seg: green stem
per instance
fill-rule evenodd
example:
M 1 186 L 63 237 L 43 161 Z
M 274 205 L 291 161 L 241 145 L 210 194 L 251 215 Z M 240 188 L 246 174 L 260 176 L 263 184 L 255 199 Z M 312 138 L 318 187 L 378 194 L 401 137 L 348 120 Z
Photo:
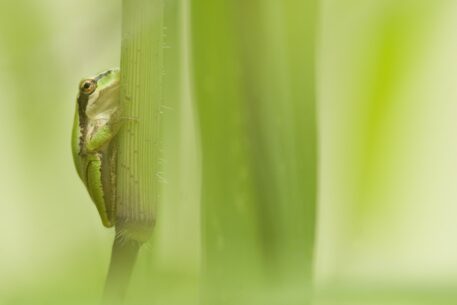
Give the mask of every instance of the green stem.
M 103 299 L 103 304 L 109 305 L 122 304 L 127 290 L 131 274 L 141 245 L 140 242 L 132 240 L 126 240 L 117 235 L 113 243 L 112 254 L 109 270 L 106 281 Z
M 125 119 L 125 123 L 119 134 L 118 141 L 116 233 L 111 262 L 105 289 L 105 300 L 121 300 L 125 292 L 140 247 L 151 235 L 154 226 L 157 203 L 160 197 L 161 181 L 161 153 L 162 149 L 161 128 L 163 57 L 163 0 L 123 0 L 122 11 L 123 20 L 122 29 L 121 56 L 121 103 Z
M 163 56 L 163 0 L 123 0 L 123 14 L 121 66 L 122 79 L 121 90 L 121 97 L 126 123 L 119 136 L 119 143 L 117 188 L 117 222 L 116 226 L 120 235 L 139 241 L 144 241 L 148 239 L 154 224 L 156 205 L 159 199 L 160 191 L 161 174 L 160 157 L 162 149 L 161 129 Z
M 314 64 L 316 1 L 212 0 L 192 0 L 192 45 L 195 98 L 199 121 L 202 150 L 202 194 L 203 288 L 204 304 L 308 304 L 310 300 L 311 272 L 314 238 L 317 175 L 316 170 L 317 159 Z

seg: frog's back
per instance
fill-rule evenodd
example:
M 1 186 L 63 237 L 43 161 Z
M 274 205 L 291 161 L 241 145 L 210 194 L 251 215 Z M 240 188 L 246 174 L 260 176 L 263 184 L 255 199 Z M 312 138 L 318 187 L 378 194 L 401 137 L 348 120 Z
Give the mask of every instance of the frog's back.
M 81 146 L 80 142 L 81 140 L 81 130 L 79 117 L 78 112 L 78 107 L 76 107 L 75 116 L 73 124 L 71 142 L 73 160 L 77 171 L 79 176 L 83 181 L 85 184 L 85 178 L 82 171 L 83 166 L 82 162 L 83 162 L 81 155 L 80 156 Z

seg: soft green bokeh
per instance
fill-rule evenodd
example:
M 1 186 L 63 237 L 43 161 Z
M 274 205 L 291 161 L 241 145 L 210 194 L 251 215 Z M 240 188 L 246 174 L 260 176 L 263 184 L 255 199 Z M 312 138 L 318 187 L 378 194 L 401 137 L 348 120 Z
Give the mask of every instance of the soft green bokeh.
M 413 0 L 397 1 L 391 0 L 347 1 L 323 0 L 320 4 L 317 55 L 317 90 L 319 117 L 319 197 L 317 246 L 315 250 L 316 305 L 373 304 L 428 304 L 456 304 L 457 260 L 457 204 L 457 138 L 453 135 L 457 127 L 457 3 L 450 1 Z M 73 168 L 69 140 L 78 81 L 83 77 L 119 64 L 121 7 L 120 1 L 93 1 L 24 0 L 0 2 L 0 148 L 0 304 L 98 304 L 109 260 L 112 232 L 103 228 L 97 214 Z M 218 232 L 200 231 L 200 180 L 199 147 L 191 87 L 197 80 L 192 78 L 188 23 L 190 3 L 183 1 L 166 1 L 164 114 L 166 135 L 164 146 L 163 198 L 159 209 L 157 229 L 152 241 L 142 248 L 128 298 L 137 304 L 198 304 L 202 256 L 199 236 Z M 224 51 L 229 53 L 238 32 L 256 25 L 261 36 L 244 34 L 245 43 L 240 47 L 248 59 L 244 64 L 262 90 L 271 94 L 272 106 L 266 111 L 275 111 L 274 101 L 283 102 L 289 93 L 280 88 L 307 86 L 307 81 L 298 76 L 302 62 L 290 62 L 302 48 L 299 25 L 301 20 L 280 16 L 298 16 L 304 2 L 286 1 L 281 11 L 277 11 L 278 2 L 267 0 L 261 14 L 263 23 L 251 23 L 246 16 L 256 13 L 245 7 L 262 1 L 246 1 L 239 8 L 247 21 L 232 28 L 216 18 L 204 27 L 211 29 Z M 234 228 L 234 240 L 257 240 L 257 226 L 249 221 L 262 221 L 287 231 L 299 217 L 281 209 L 279 224 L 271 213 L 261 220 L 248 213 L 242 227 Z M 266 244 L 273 258 L 293 256 L 289 241 L 278 239 Z M 262 147 L 272 153 L 268 159 L 273 166 L 279 166 L 282 158 L 295 158 L 277 151 L 278 141 L 273 140 Z M 220 54 L 215 54 L 217 68 L 238 69 Z M 264 122 L 266 126 L 287 138 L 290 121 L 279 122 L 278 130 Z M 288 286 L 272 293 L 294 295 L 300 288 Z M 245 255 L 252 261 L 265 254 L 254 244 L 253 252 Z M 278 185 L 283 188 L 287 177 L 277 175 Z M 286 196 L 270 189 L 264 191 L 275 196 Z M 197 40 L 202 49 L 211 41 Z M 294 39 L 294 49 L 283 41 Z M 211 18 L 210 6 L 204 16 Z M 276 59 L 268 64 L 266 56 Z
M 323 294 L 332 289 L 336 300 L 330 304 L 368 304 L 371 297 L 375 304 L 452 304 L 456 302 L 454 291 L 457 275 L 457 249 L 454 237 L 457 229 L 455 219 L 457 194 L 456 189 L 457 143 L 454 138 L 456 106 L 456 70 L 455 49 L 457 38 L 455 28 L 456 4 L 451 1 L 363 1 L 323 1 L 319 71 L 321 156 L 320 215 L 316 269 L 317 282 Z
M 192 41 L 195 100 L 200 126 L 202 165 L 202 246 L 203 255 L 202 294 L 203 304 L 225 304 L 229 305 L 256 304 L 308 304 L 310 285 L 310 274 L 313 251 L 316 189 L 316 168 L 314 38 L 316 1 L 295 2 L 291 1 L 213 1 L 199 0 L 192 3 Z M 209 23 L 217 26 L 208 28 Z

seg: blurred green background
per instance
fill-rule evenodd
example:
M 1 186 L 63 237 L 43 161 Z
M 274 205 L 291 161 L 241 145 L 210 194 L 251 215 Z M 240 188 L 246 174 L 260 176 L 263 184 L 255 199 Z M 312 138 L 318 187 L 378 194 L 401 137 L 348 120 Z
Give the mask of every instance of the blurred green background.
M 315 304 L 457 304 L 457 204 L 457 141 L 453 131 L 457 129 L 457 60 L 457 5 L 456 1 L 324 0 L 319 2 L 317 20 L 317 45 L 300 45 L 296 48 L 316 48 L 319 157 L 317 231 L 314 252 Z M 2 141 L 0 155 L 0 304 L 98 304 L 109 260 L 113 232 L 103 228 L 93 206 L 73 167 L 70 150 L 70 134 L 78 82 L 83 77 L 120 64 L 121 2 L 108 0 L 90 1 L 0 1 L 0 132 Z M 230 56 L 230 48 L 244 28 L 257 25 L 264 36 L 253 42 L 245 35 L 238 43 L 253 43 L 254 51 L 246 48 L 247 67 L 252 70 L 251 78 L 264 73 L 263 84 L 274 84 L 272 89 L 258 91 L 275 96 L 268 102 L 284 105 L 289 95 L 279 90 L 307 82 L 292 70 L 301 54 L 283 46 L 283 36 L 299 40 L 303 24 L 291 22 L 303 11 L 303 1 L 286 1 L 282 11 L 276 11 L 276 1 L 256 1 L 253 7 L 239 6 L 246 15 L 229 15 L 253 21 L 233 27 L 216 19 L 206 26 L 201 19 L 190 21 L 190 7 L 201 18 L 211 16 L 213 9 L 224 16 L 226 7 L 212 7 L 209 1 L 184 1 L 165 1 L 164 80 L 164 154 L 163 193 L 155 236 L 141 251 L 128 298 L 135 304 L 198 304 L 201 293 L 201 279 L 205 277 L 207 253 L 201 253 L 201 238 L 211 239 L 211 226 L 200 225 L 200 217 L 223 210 L 200 209 L 201 164 L 200 136 L 195 115 L 202 105 L 199 100 L 193 103 L 194 84 L 198 95 L 199 74 L 219 67 L 205 65 L 204 58 L 189 56 L 190 51 L 205 48 L 206 38 L 221 35 L 217 41 L 228 48 L 220 56 L 220 69 L 231 67 L 224 56 Z M 246 225 L 238 234 L 256 240 L 255 226 Z M 286 296 L 281 304 L 288 305 L 287 296 L 301 289 L 289 286 L 275 292 Z M 278 125 L 281 132 L 288 134 L 286 117 Z M 275 164 L 281 165 L 281 154 L 272 148 Z M 253 245 L 252 261 L 262 248 Z M 265 10 L 258 14 L 255 5 L 265 5 Z M 280 237 L 275 245 L 290 245 Z M 270 57 L 275 59 L 270 66 L 262 67 Z M 277 176 L 279 186 L 284 180 L 288 176 Z M 278 253 L 285 260 L 295 256 Z M 274 225 L 273 216 L 264 226 Z M 264 50 L 269 57 L 257 59 L 262 54 Z M 256 15 L 264 19 L 256 24 Z

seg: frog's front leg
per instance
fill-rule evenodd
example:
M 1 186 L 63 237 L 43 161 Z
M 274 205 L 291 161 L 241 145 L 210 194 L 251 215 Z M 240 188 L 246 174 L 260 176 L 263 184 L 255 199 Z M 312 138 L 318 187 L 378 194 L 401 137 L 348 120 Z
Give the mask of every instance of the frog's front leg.
M 111 141 L 115 137 L 119 130 L 119 124 L 117 123 L 115 124 L 110 123 L 103 125 L 96 130 L 86 142 L 86 150 L 90 153 L 99 151 L 103 146 Z

